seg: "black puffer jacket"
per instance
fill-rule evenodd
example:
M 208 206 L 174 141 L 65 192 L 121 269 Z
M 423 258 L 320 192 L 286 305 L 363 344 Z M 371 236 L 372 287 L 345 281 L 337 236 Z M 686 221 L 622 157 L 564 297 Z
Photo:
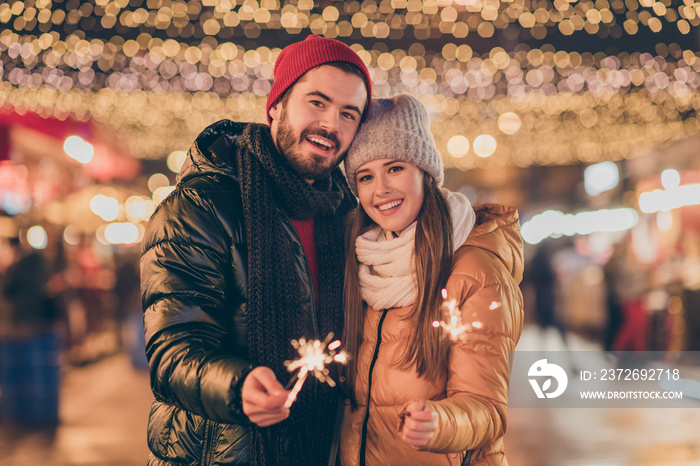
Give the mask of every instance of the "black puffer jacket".
M 247 359 L 247 322 L 246 313 L 247 251 L 240 190 L 235 174 L 227 165 L 236 166 L 222 154 L 217 154 L 215 142 L 224 134 L 238 137 L 246 125 L 222 120 L 209 127 L 197 138 L 179 175 L 177 187 L 159 206 L 149 223 L 145 234 L 141 261 L 142 293 L 147 356 L 149 362 L 151 387 L 155 397 L 148 424 L 149 465 L 185 464 L 192 465 L 249 465 L 249 421 L 242 411 L 240 391 L 243 381 L 253 366 Z M 304 288 L 306 322 L 312 326 L 314 309 L 312 281 L 300 240 L 289 218 L 280 210 L 280 215 L 294 253 L 301 283 Z M 318 335 L 317 329 L 309 328 L 308 335 Z

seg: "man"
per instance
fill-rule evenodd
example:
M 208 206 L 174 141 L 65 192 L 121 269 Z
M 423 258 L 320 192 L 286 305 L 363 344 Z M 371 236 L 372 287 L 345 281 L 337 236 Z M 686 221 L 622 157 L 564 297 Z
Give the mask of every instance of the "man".
M 151 465 L 184 464 L 265 464 L 270 465 L 329 464 L 339 395 L 327 385 L 308 380 L 291 409 L 283 407 L 289 392 L 282 386 L 291 378 L 283 362 L 296 357 L 290 340 L 302 337 L 322 339 L 332 330 L 338 335 L 342 325 L 342 300 L 344 216 L 356 203 L 338 166 L 350 144 L 370 103 L 371 85 L 368 70 L 355 52 L 341 42 L 313 36 L 283 49 L 275 63 L 274 82 L 267 103 L 268 126 L 220 120 L 199 134 L 179 175 L 176 190 L 162 202 L 149 223 L 143 243 L 141 269 L 146 347 L 154 400 L 147 429 Z

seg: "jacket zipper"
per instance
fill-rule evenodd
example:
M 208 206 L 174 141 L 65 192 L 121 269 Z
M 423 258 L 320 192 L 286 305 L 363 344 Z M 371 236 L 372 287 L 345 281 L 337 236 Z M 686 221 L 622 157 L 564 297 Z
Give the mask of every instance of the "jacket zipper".
M 368 381 L 368 388 L 366 410 L 365 417 L 363 423 L 360 450 L 360 466 L 366 466 L 366 447 L 368 428 L 370 404 L 371 402 L 371 394 L 373 370 L 378 357 L 379 348 L 381 343 L 381 333 L 384 320 L 389 310 L 385 308 L 378 324 L 377 331 L 377 340 L 369 370 Z
M 212 421 L 206 419 L 205 424 L 205 442 L 203 447 L 202 456 L 202 466 L 211 465 L 211 457 L 213 450 L 213 438 L 213 430 Z

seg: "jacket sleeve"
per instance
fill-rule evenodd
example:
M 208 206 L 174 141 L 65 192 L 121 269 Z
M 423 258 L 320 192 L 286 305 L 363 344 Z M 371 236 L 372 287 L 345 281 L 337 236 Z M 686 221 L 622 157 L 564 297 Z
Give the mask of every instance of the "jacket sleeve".
M 159 207 L 147 227 L 141 261 L 141 284 L 146 340 L 146 352 L 149 363 L 151 387 L 156 398 L 215 421 L 227 423 L 248 422 L 241 408 L 240 389 L 243 381 L 253 366 L 246 358 L 244 351 L 231 351 L 231 342 L 236 339 L 234 311 L 244 307 L 242 285 L 235 279 L 237 264 L 231 237 L 225 231 L 232 226 L 223 224 L 213 207 L 227 199 L 205 197 L 201 191 L 178 187 Z
M 501 274 L 499 279 L 485 285 L 482 277 L 459 274 L 451 276 L 447 286 L 448 299 L 455 298 L 460 306 L 463 323 L 473 325 L 472 330 L 464 333 L 464 339 L 451 345 L 448 363 L 448 374 L 446 399 L 425 402 L 438 413 L 438 430 L 424 450 L 443 453 L 456 452 L 479 448 L 493 442 L 505 434 L 507 415 L 508 387 L 510 371 L 510 354 L 514 349 L 522 329 L 522 297 L 515 281 L 508 274 Z

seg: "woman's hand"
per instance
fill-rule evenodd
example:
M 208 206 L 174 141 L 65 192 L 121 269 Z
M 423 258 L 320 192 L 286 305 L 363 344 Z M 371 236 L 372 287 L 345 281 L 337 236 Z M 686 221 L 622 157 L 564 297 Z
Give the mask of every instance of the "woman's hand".
M 438 418 L 437 412 L 423 403 L 415 401 L 409 404 L 401 414 L 401 422 L 399 428 L 401 439 L 408 445 L 418 448 L 425 447 L 436 432 L 438 426 L 437 422 Z

